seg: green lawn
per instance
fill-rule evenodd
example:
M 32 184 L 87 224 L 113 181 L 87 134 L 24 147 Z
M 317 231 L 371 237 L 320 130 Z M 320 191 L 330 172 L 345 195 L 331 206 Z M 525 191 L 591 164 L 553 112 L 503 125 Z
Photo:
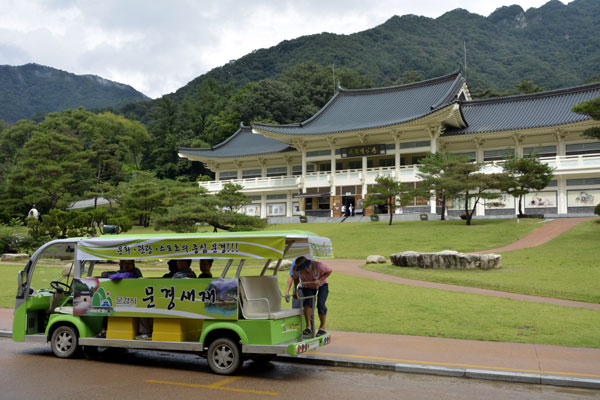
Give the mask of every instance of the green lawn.
M 328 303 L 328 328 L 335 330 L 398 334 L 509 342 L 531 343 L 600 348 L 600 311 L 565 307 L 478 295 L 415 287 L 364 279 L 338 274 L 330 277 L 330 293 Z
M 533 248 L 502 253 L 502 269 L 484 271 L 448 270 L 437 270 L 414 268 L 399 268 L 390 264 L 365 266 L 366 269 L 407 278 L 491 289 L 596 303 L 600 303 L 600 225 L 597 220 L 582 223 L 546 244 Z
M 539 220 L 522 220 L 518 224 L 514 218 L 505 220 L 474 220 L 472 226 L 466 226 L 464 221 L 459 220 L 443 221 L 396 221 L 390 226 L 385 221 L 358 223 L 349 222 L 339 223 L 324 223 L 286 224 L 270 225 L 269 229 L 279 230 L 288 229 L 302 229 L 311 231 L 317 234 L 331 238 L 333 245 L 333 251 L 336 258 L 363 259 L 372 254 L 379 254 L 387 257 L 391 254 L 409 250 L 416 251 L 439 251 L 447 249 L 466 252 L 497 248 L 513 242 L 524 236 L 536 228 L 540 227 Z

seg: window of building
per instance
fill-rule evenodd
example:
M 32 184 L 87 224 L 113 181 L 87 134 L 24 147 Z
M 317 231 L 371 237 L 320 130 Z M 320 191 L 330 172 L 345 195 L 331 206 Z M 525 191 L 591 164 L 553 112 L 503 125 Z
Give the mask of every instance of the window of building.
M 384 159 L 380 159 L 379 162 L 379 166 L 382 167 L 390 167 L 395 166 L 395 158 L 388 158 Z
M 252 201 L 261 201 L 261 197 L 259 194 L 258 196 L 254 195 L 255 196 L 247 196 L 248 199 Z
M 287 167 L 276 167 L 272 168 L 268 168 L 267 171 L 267 176 L 270 177 L 283 176 L 287 175 Z
M 242 173 L 242 178 L 245 179 L 260 177 L 262 176 L 262 172 L 261 169 L 252 169 L 250 170 L 243 170 Z
M 349 169 L 362 169 L 362 161 L 349 161 L 348 164 Z
M 245 210 L 245 214 L 249 216 L 260 216 L 260 204 L 249 204 L 251 205 L 246 205 Z
M 579 186 L 596 185 L 600 185 L 600 178 L 583 178 L 581 179 L 567 179 L 567 186 Z
M 319 165 L 319 171 L 321 171 L 326 172 L 331 171 L 331 163 L 322 163 L 320 164 Z
M 330 156 L 331 154 L 331 150 L 319 150 L 317 151 L 310 151 L 306 152 L 306 157 L 311 157 L 326 156 Z
M 295 175 L 301 175 L 302 173 L 302 165 L 292 166 L 292 174 Z M 315 168 L 315 165 L 313 164 L 307 164 L 307 168 L 306 169 L 307 173 L 314 172 Z
M 556 146 L 539 146 L 537 147 L 531 147 L 523 148 L 523 155 L 529 155 L 534 154 L 539 157 L 547 157 L 556 156 L 557 153 Z
M 566 149 L 566 155 L 576 155 L 585 154 L 596 153 L 600 152 L 600 142 L 593 142 L 591 143 L 569 144 L 567 144 Z
M 406 142 L 400 143 L 400 147 L 401 149 L 412 148 L 425 147 L 429 147 L 430 145 L 430 141 L 416 141 L 412 142 Z
M 341 162 L 337 162 L 336 165 L 336 170 L 338 171 L 343 169 L 343 163 Z
M 222 171 L 221 173 L 220 171 L 219 178 L 221 180 L 228 180 L 237 179 L 238 174 L 237 171 Z
M 268 200 L 279 200 L 283 199 L 286 200 L 287 198 L 287 194 L 269 194 L 271 195 L 267 195 L 266 198 Z
M 384 145 L 386 146 L 386 150 L 395 150 L 395 144 L 393 143 L 392 144 L 388 144 Z
M 267 215 L 268 216 L 285 216 L 286 214 L 286 204 L 284 203 L 270 203 L 266 205 Z
M 504 149 L 496 150 L 490 150 L 484 151 L 484 161 L 488 161 L 503 160 L 514 153 L 514 149 L 508 148 Z

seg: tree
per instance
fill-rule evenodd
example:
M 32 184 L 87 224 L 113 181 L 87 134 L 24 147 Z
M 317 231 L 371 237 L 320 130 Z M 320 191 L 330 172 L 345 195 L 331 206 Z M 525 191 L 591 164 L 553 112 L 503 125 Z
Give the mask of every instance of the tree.
M 14 211 L 24 214 L 31 205 L 35 204 L 42 213 L 57 208 L 61 209 L 66 207 L 76 196 L 80 196 L 91 183 L 93 172 L 89 164 L 90 151 L 84 151 L 78 139 L 73 136 L 52 131 L 50 132 L 36 132 L 18 153 L 18 160 L 7 176 L 7 193 L 15 206 Z
M 256 217 L 252 217 L 237 212 L 242 205 L 248 203 L 249 199 L 243 194 L 239 192 L 240 186 L 231 184 L 226 186 L 223 190 L 216 195 L 208 194 L 206 190 L 197 186 L 183 185 L 179 183 L 170 187 L 171 194 L 166 201 L 166 207 L 163 212 L 155 212 L 155 229 L 169 229 L 178 232 L 196 232 L 198 224 L 207 224 L 212 226 L 215 232 L 219 229 L 232 231 L 263 229 L 266 225 L 266 220 Z
M 471 221 L 477 205 L 480 200 L 485 199 L 491 200 L 498 199 L 501 195 L 500 191 L 503 187 L 503 182 L 506 182 L 508 178 L 506 174 L 500 173 L 488 174 L 476 172 L 477 173 L 469 173 L 464 177 L 464 181 L 468 183 L 469 186 L 462 195 L 464 199 L 464 203 L 466 220 L 466 225 L 471 225 Z M 471 209 L 469 209 L 469 205 L 471 198 L 472 200 Z
M 158 210 L 164 208 L 165 198 L 169 193 L 168 180 L 163 181 L 156 178 L 153 173 L 139 171 L 129 182 L 121 182 L 108 196 L 115 199 L 120 204 L 121 213 L 128 216 L 132 219 L 137 219 L 139 225 L 146 227 L 150 226 L 151 215 Z
M 415 82 L 423 81 L 425 78 L 424 74 L 419 70 L 407 70 L 402 73 L 401 77 L 397 82 L 397 84 L 402 85 Z
M 515 87 L 519 92 L 520 93 L 525 94 L 529 94 L 534 93 L 541 92 L 545 89 L 544 88 L 537 86 L 535 86 L 534 82 L 531 80 L 521 80 Z
M 482 167 L 480 165 L 469 162 L 469 158 L 465 156 L 458 156 L 452 153 L 446 152 L 437 152 L 435 153 L 429 153 L 426 158 L 421 159 L 417 174 L 422 180 L 422 186 L 419 193 L 427 198 L 431 196 L 431 191 L 435 192 L 442 205 L 441 219 L 445 220 L 447 202 L 456 198 L 461 193 L 468 189 L 468 183 L 467 179 L 468 175 L 477 171 Z
M 553 177 L 553 168 L 539 161 L 538 157 L 534 155 L 530 155 L 521 157 L 513 153 L 507 160 L 502 163 L 503 170 L 507 174 L 506 179 L 501 185 L 503 190 L 514 197 L 518 197 L 518 216 L 523 215 L 522 208 L 522 200 L 524 196 L 534 190 L 538 191 L 543 189 L 549 184 Z
M 244 206 L 251 203 L 251 201 L 246 195 L 241 192 L 243 186 L 238 184 L 234 184 L 230 182 L 224 184 L 222 190 L 216 194 L 217 199 L 219 200 L 219 204 L 226 210 L 237 212 Z
M 376 186 L 368 188 L 368 194 L 364 202 L 364 207 L 368 207 L 374 205 L 388 205 L 389 211 L 389 225 L 393 224 L 392 223 L 394 213 L 397 207 L 406 202 L 413 197 L 413 195 L 408 187 L 397 181 L 392 177 L 388 176 L 377 176 L 375 180 L 377 184 Z
M 596 97 L 596 98 L 580 103 L 572 108 L 571 110 L 576 113 L 586 115 L 592 119 L 596 121 L 600 121 L 600 96 Z M 586 129 L 582 134 L 583 136 L 594 139 L 600 139 L 600 126 L 597 126 Z

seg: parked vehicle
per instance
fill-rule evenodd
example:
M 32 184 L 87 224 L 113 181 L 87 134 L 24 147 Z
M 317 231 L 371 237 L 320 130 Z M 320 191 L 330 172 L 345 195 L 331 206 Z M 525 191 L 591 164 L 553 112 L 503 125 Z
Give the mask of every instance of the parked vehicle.
M 303 323 L 300 309 L 284 308 L 277 275 L 282 259 L 303 255 L 314 258 L 333 258 L 331 240 L 303 231 L 283 231 L 279 232 L 248 232 L 172 235 L 108 235 L 90 238 L 71 238 L 51 241 L 35 252 L 23 270 L 19 272 L 13 328 L 13 340 L 49 342 L 55 355 L 62 358 L 72 358 L 81 350 L 91 356 L 101 347 L 167 350 L 195 352 L 206 358 L 212 371 L 218 374 L 234 374 L 245 359 L 266 360 L 280 354 L 297 355 L 330 343 L 330 334 L 318 337 L 302 337 Z M 100 262 L 112 260 L 145 260 L 163 260 L 166 273 L 169 259 L 214 260 L 227 260 L 220 276 L 212 278 L 183 279 L 161 278 L 117 279 L 101 278 L 94 272 Z M 154 320 L 151 340 L 136 340 L 141 318 Z M 63 270 L 44 266 L 44 260 L 49 258 L 68 260 L 69 266 Z M 262 268 L 244 268 L 248 260 L 265 262 Z M 107 328 L 105 338 L 97 337 L 104 324 Z M 48 273 L 59 274 L 63 277 L 45 278 Z M 247 273 L 259 270 L 253 277 Z M 269 267 L 274 267 L 271 275 Z

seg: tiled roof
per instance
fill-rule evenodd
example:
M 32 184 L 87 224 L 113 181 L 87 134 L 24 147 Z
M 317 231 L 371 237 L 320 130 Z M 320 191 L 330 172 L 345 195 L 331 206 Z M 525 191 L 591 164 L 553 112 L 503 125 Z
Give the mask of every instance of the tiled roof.
M 571 111 L 571 107 L 583 101 L 592 99 L 600 95 L 600 83 L 576 87 L 525 95 L 512 96 L 482 100 L 462 102 L 460 106 L 463 117 L 468 125 L 465 129 L 448 129 L 442 136 L 446 136 L 525 129 L 562 125 L 587 120 L 589 117 Z
M 187 155 L 210 158 L 228 158 L 263 155 L 295 150 L 287 144 L 258 134 L 253 134 L 251 127 L 242 125 L 239 130 L 230 137 L 221 143 L 210 148 L 180 148 L 179 153 Z
M 254 127 L 258 130 L 291 135 L 315 135 L 376 128 L 406 122 L 423 117 L 455 101 L 464 83 L 464 78 L 457 72 L 452 74 L 420 82 L 399 86 L 385 88 L 350 90 L 341 90 L 315 115 L 302 123 L 285 125 L 275 125 L 255 123 Z

